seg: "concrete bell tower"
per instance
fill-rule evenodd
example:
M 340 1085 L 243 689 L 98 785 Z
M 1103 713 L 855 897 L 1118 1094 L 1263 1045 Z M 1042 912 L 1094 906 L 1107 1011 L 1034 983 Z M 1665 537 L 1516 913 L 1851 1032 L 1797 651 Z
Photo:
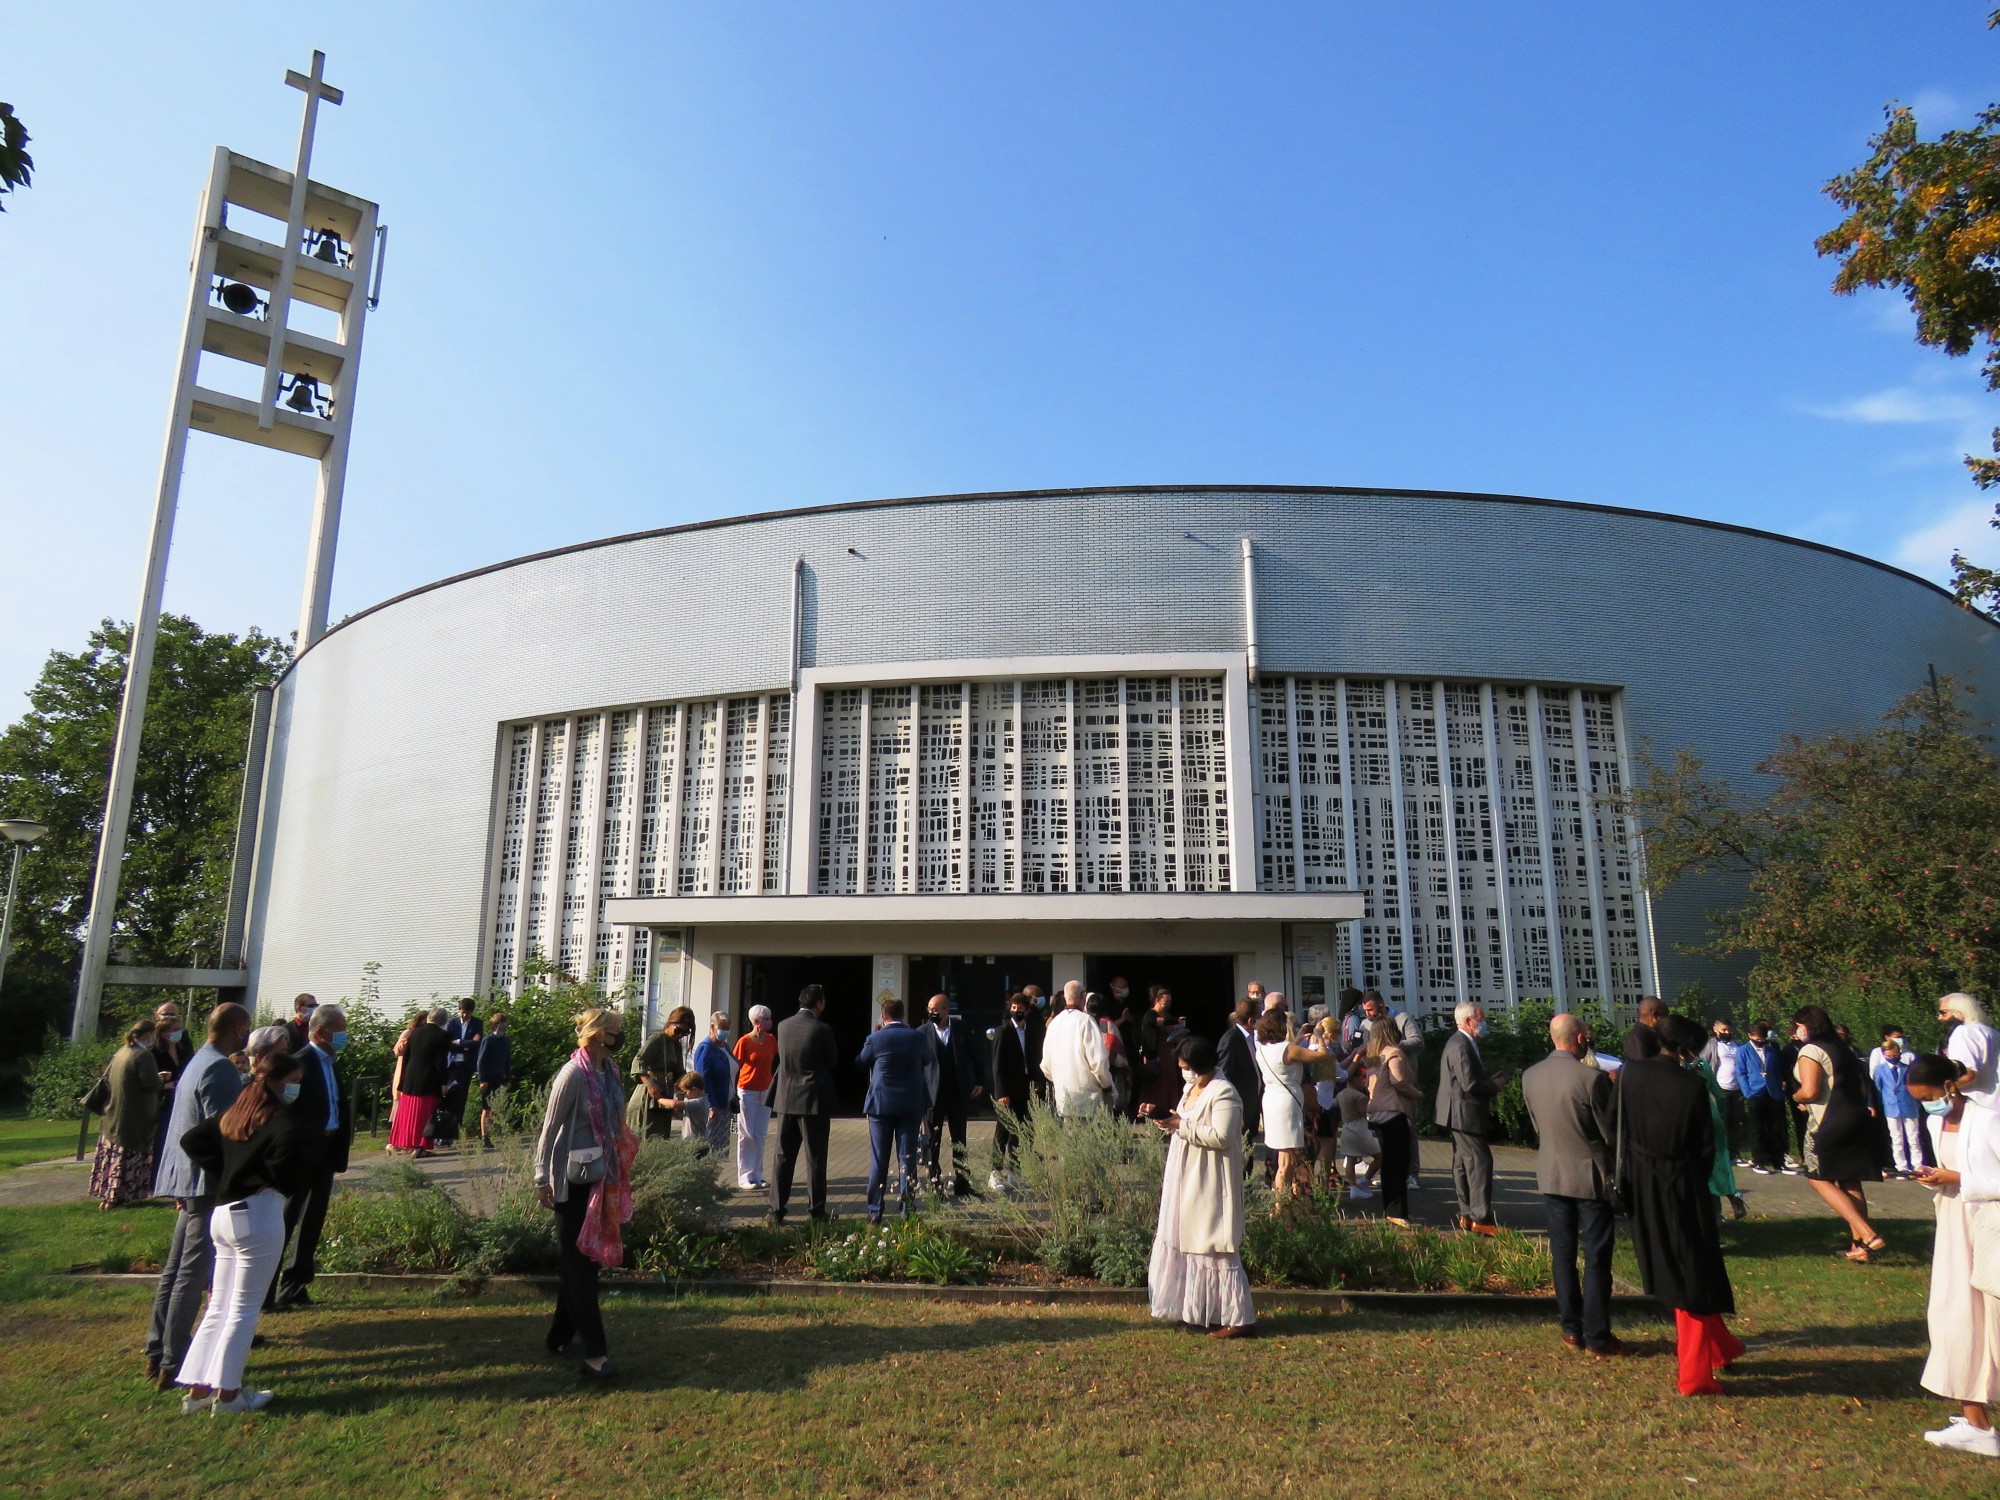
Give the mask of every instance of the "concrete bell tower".
M 310 180 L 318 106 L 342 104 L 342 92 L 324 81 L 324 54 L 315 51 L 309 75 L 287 70 L 285 82 L 305 94 L 296 162 L 291 172 L 217 147 L 198 216 L 184 333 L 168 421 L 149 550 L 129 655 L 71 1032 L 77 1040 L 95 1034 L 104 984 L 181 985 L 241 990 L 248 978 L 242 967 L 146 969 L 108 966 L 146 705 L 188 433 L 205 432 L 314 459 L 319 468 L 296 645 L 302 652 L 326 627 L 365 316 L 378 303 L 385 232 L 375 203 Z M 333 314 L 331 336 L 292 326 L 299 305 Z M 201 383 L 210 372 L 257 395 L 230 394 Z M 272 226 L 252 229 L 249 214 Z

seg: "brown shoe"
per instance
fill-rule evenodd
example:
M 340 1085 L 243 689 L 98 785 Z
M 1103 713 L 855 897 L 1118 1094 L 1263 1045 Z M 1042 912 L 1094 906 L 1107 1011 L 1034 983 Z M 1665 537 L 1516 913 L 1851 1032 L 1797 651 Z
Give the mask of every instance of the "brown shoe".
M 1579 1336 L 1564 1333 L 1561 1338 L 1564 1345 L 1573 1350 L 1582 1351 L 1585 1347 L 1582 1340 Z
M 1473 1226 L 1472 1220 L 1463 1214 L 1455 1216 L 1454 1227 L 1461 1231 L 1470 1230 Z
M 170 1391 L 176 1388 L 177 1384 L 176 1372 L 162 1368 L 158 1372 L 154 1378 L 154 1384 L 157 1390 L 164 1392 Z
M 1588 1354 L 1601 1358 L 1612 1358 L 1624 1355 L 1628 1352 L 1626 1347 L 1616 1336 L 1611 1336 L 1600 1346 L 1587 1349 Z
M 161 1372 L 161 1365 L 159 1360 L 155 1358 L 147 1358 L 145 1368 L 145 1379 L 150 1383 L 157 1383 Z
M 1254 1337 L 1254 1325 L 1223 1325 L 1208 1332 L 1207 1337 L 1220 1340 L 1238 1338 Z
M 1497 1225 L 1490 1223 L 1473 1222 L 1468 1224 L 1467 1228 L 1474 1234 L 1490 1237 L 1495 1237 L 1499 1233 Z

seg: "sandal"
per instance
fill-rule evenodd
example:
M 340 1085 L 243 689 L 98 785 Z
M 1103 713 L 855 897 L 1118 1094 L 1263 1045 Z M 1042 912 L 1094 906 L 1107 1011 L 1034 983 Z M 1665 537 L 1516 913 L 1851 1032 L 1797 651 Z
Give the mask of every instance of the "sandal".
M 1845 1253 L 1844 1258 L 1851 1262 L 1859 1264 L 1866 1264 L 1870 1262 L 1870 1253 L 1867 1245 L 1855 1241 Z
M 1856 1242 L 1868 1251 L 1879 1253 L 1888 1250 L 1887 1240 L 1878 1234 L 1875 1237 L 1866 1241 Z

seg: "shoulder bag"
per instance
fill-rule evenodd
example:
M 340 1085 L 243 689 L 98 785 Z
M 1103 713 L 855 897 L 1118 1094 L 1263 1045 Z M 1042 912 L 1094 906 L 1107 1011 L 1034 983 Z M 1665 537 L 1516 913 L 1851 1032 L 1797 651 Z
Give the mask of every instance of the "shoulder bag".
M 2000 1297 L 2000 1201 L 1978 1204 L 1969 1217 L 1972 1243 L 1972 1264 L 1969 1278 L 1973 1287 L 1989 1296 Z

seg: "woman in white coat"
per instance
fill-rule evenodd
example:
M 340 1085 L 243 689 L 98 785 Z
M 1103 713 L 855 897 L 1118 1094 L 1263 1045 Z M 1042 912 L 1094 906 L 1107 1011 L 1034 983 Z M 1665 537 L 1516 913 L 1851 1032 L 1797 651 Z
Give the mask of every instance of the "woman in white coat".
M 1152 1316 L 1209 1331 L 1209 1337 L 1223 1339 L 1249 1335 L 1254 1324 L 1249 1282 L 1240 1255 L 1244 1231 L 1243 1101 L 1234 1086 L 1216 1074 L 1217 1056 L 1213 1042 L 1192 1034 L 1180 1042 L 1177 1055 L 1185 1086 L 1177 1111 L 1155 1125 L 1171 1136 L 1163 1180 L 1159 1218 L 1148 1272 Z

